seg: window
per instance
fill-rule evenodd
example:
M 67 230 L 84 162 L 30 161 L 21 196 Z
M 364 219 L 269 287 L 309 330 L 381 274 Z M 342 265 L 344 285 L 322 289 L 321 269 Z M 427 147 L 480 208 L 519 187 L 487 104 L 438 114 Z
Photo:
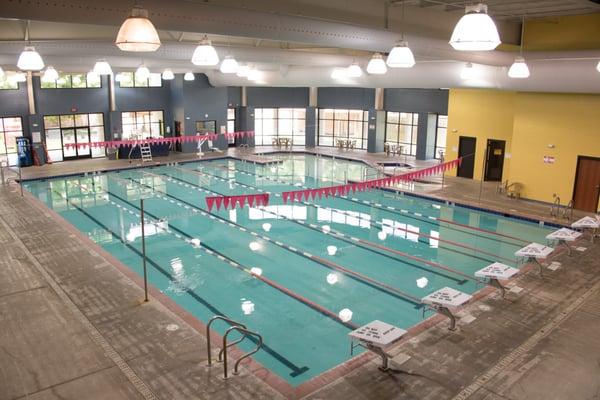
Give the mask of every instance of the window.
M 0 118 L 0 158 L 7 160 L 9 165 L 12 166 L 17 164 L 17 155 L 16 138 L 23 136 L 22 122 L 21 117 L 7 117 L 3 118 Z
M 87 74 L 60 74 L 58 80 L 51 82 L 47 82 L 41 81 L 41 88 L 45 89 L 66 88 L 70 89 L 73 88 L 101 88 L 101 80 L 99 76 L 94 79 L 88 79 Z
M 437 123 L 436 136 L 434 157 L 438 159 L 442 159 L 440 152 L 445 155 L 446 151 L 447 130 L 448 124 L 448 115 L 437 115 Z
M 418 126 L 418 113 L 391 112 L 386 112 L 386 127 L 385 142 L 397 145 L 404 146 L 403 154 L 416 155 L 416 150 Z
M 368 111 L 358 110 L 334 109 L 318 109 L 318 146 L 337 146 L 337 140 L 356 140 L 355 147 L 359 149 L 367 149 L 368 123 Z
M 119 85 L 123 88 L 127 88 L 154 87 L 162 87 L 162 78 L 160 73 L 150 73 L 150 77 L 143 79 L 139 78 L 134 72 L 121 72 Z
M 93 157 L 94 158 L 105 156 L 105 148 L 77 147 L 63 147 L 67 144 L 73 144 L 105 141 L 103 113 L 94 113 L 92 114 L 83 114 L 49 115 L 44 117 L 45 142 L 50 160 L 55 161 L 61 161 L 70 159 L 85 158 Z
M 305 146 L 305 126 L 306 110 L 303 108 L 257 108 L 255 111 L 255 145 L 271 145 L 274 138 L 287 138 L 291 139 L 294 145 Z
M 235 122 L 236 110 L 233 108 L 228 108 L 227 113 L 227 133 L 231 133 L 235 132 Z M 235 139 L 234 137 L 230 137 L 229 139 L 228 137 L 228 144 L 233 144 L 235 143 Z
M 135 139 L 144 139 L 152 137 L 162 137 L 164 132 L 163 127 L 163 111 L 139 111 L 135 112 L 122 112 L 122 140 Z
M 8 73 L 6 73 L 0 77 L 0 90 L 6 89 L 9 90 L 15 90 L 19 88 L 18 83 L 10 80 L 8 78 Z

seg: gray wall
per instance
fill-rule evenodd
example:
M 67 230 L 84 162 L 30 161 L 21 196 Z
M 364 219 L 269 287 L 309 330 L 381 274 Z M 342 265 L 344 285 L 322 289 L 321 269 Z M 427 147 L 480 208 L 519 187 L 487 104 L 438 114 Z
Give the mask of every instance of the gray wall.
M 317 104 L 319 108 L 329 108 L 352 109 L 368 110 L 374 108 L 375 104 L 375 89 L 367 88 L 326 87 L 318 88 Z
M 424 113 L 428 113 L 447 114 L 448 110 L 448 102 L 449 90 L 425 89 L 404 89 L 392 88 L 384 90 L 384 109 L 388 111 L 398 111 Z
M 247 87 L 247 100 L 248 106 L 256 108 L 306 108 L 309 104 L 309 89 L 300 87 Z

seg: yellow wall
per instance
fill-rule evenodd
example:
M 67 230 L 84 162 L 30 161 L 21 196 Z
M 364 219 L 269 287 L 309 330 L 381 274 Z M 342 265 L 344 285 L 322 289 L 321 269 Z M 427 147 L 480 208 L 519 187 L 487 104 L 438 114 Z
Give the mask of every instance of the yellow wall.
M 510 154 L 510 159 L 506 159 L 503 180 L 523 183 L 523 197 L 552 203 L 554 193 L 560 196 L 564 204 L 572 198 L 578 155 L 600 157 L 600 95 L 533 93 L 510 92 L 487 90 L 453 89 L 450 92 L 447 152 L 449 160 L 457 157 L 458 136 L 477 136 L 477 155 L 475 169 L 475 179 L 481 179 L 485 147 L 487 138 L 507 140 L 506 153 Z M 555 156 L 555 164 L 544 164 L 544 156 Z
M 459 136 L 465 136 L 476 137 L 476 155 L 474 173 L 474 179 L 481 180 L 484 156 L 487 145 L 487 139 L 506 140 L 505 152 L 510 154 L 512 136 L 516 94 L 512 92 L 507 92 L 488 90 L 451 89 L 449 100 L 448 119 L 447 154 L 446 159 L 451 160 L 458 156 L 458 150 Z M 503 180 L 506 180 L 506 173 L 510 166 L 510 159 L 505 159 Z
M 527 20 L 525 24 L 524 37 L 524 48 L 529 51 L 548 50 L 591 50 L 600 49 L 600 13 L 590 14 L 555 17 L 550 17 L 537 19 Z

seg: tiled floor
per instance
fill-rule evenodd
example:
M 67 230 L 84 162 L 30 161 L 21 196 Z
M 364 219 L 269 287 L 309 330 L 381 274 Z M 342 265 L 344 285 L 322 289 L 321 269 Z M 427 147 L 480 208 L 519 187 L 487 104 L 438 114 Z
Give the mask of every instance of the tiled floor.
M 143 303 L 139 280 L 118 262 L 28 196 L 21 198 L 16 184 L 0 189 L 0 399 L 195 399 L 272 399 L 284 397 L 244 368 L 242 375 L 223 381 L 219 367 L 206 368 L 205 340 L 200 325 L 155 291 L 151 291 L 151 302 Z M 556 271 L 546 270 L 541 278 L 534 268 L 510 284 L 524 289 L 502 300 L 495 292 L 460 311 L 459 329 L 453 333 L 447 330 L 445 321 L 406 340 L 393 350 L 396 372 L 380 373 L 376 358 L 306 397 L 313 399 L 592 399 L 600 399 L 600 342 L 596 333 L 600 326 L 600 245 L 581 241 L 586 250 L 569 257 L 563 251 L 557 258 L 563 265 Z M 24 177 L 45 176 L 128 166 L 128 161 L 95 160 L 60 164 L 24 171 Z M 438 184 L 417 185 L 416 190 L 452 199 L 477 204 L 468 193 L 480 194 L 478 185 L 455 178 L 446 180 L 444 189 Z M 510 208 L 541 216 L 548 213 L 548 206 L 497 197 L 493 185 L 485 185 L 480 202 L 486 207 Z M 367 155 L 350 151 L 374 162 L 386 158 L 382 155 Z M 286 392 L 285 397 L 299 397 L 305 393 Z M 165 328 L 174 324 L 179 328 L 173 331 Z M 180 154 L 168 160 L 184 159 Z M 343 155 L 329 148 L 330 154 Z

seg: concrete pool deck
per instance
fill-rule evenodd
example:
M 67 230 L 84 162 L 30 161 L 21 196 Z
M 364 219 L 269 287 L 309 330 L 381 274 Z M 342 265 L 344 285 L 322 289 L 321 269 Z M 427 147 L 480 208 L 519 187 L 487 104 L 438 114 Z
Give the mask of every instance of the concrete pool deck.
M 46 210 L 37 206 L 32 199 L 19 197 L 17 185 L 0 188 L 0 323 L 0 399 L 125 399 L 148 398 L 173 399 L 262 399 L 284 398 L 259 378 L 261 371 L 251 374 L 245 368 L 242 375 L 223 381 L 221 365 L 206 368 L 206 344 L 204 336 L 197 328 L 154 298 L 148 303 L 142 303 L 143 294 L 135 279 L 115 267 L 113 260 L 96 250 Z M 596 333 L 600 324 L 600 246 L 584 240 L 577 244 L 588 248 L 585 252 L 574 251 L 572 258 L 562 252 L 556 259 L 563 264 L 557 271 L 546 270 L 542 278 L 532 269 L 510 284 L 524 288 L 519 294 L 513 293 L 504 301 L 495 292 L 461 310 L 458 331 L 448 332 L 445 321 L 411 337 L 393 350 L 395 362 L 408 360 L 397 366 L 403 373 L 385 374 L 376 369 L 378 360 L 374 358 L 329 384 L 318 379 L 311 382 L 316 391 L 306 397 L 312 399 L 596 399 L 600 394 L 600 341 Z M 51 166 L 53 170 L 76 168 L 64 163 Z M 305 392 L 288 392 L 285 397 L 302 397 Z M 91 160 L 95 162 L 113 163 L 107 160 Z M 166 328 L 176 324 L 176 331 Z M 510 200 L 513 204 L 526 202 Z

